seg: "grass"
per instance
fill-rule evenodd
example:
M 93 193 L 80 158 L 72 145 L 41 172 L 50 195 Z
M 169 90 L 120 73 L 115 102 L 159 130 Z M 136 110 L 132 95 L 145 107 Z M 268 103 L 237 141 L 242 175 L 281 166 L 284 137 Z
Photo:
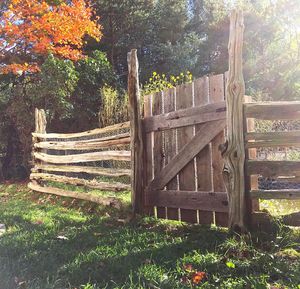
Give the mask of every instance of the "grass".
M 142 218 L 130 223 L 123 220 L 128 216 L 126 210 L 114 211 L 88 203 L 32 193 L 22 184 L 0 185 L 0 223 L 6 224 L 7 230 L 0 238 L 0 289 L 55 289 L 70 288 L 75 289 L 126 288 L 249 288 L 300 288 L 300 230 L 292 230 L 275 222 L 272 230 L 243 237 L 229 235 L 226 230 L 213 227 L 192 226 L 177 222 L 161 221 L 150 218 Z M 205 278 L 199 281 L 196 277 L 201 275 L 198 272 L 205 272 Z M 198 280 L 199 284 L 192 283 Z

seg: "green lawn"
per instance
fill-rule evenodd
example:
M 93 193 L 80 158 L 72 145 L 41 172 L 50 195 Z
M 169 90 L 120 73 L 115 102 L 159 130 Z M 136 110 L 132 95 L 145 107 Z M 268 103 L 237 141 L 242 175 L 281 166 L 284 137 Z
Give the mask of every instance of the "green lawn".
M 225 229 L 186 225 L 176 222 L 159 221 L 149 218 L 143 218 L 131 223 L 122 221 L 127 217 L 126 209 L 121 211 L 113 211 L 88 203 L 30 193 L 24 185 L 0 185 L 0 223 L 7 225 L 7 231 L 0 238 L 0 289 L 14 289 L 18 288 L 35 289 L 83 288 L 87 289 L 104 288 L 300 288 L 300 231 L 288 229 L 275 222 L 273 229 L 240 239 L 229 235 Z M 205 278 L 200 280 L 203 274 L 195 275 L 196 271 L 205 272 Z M 199 284 L 192 283 L 198 280 Z

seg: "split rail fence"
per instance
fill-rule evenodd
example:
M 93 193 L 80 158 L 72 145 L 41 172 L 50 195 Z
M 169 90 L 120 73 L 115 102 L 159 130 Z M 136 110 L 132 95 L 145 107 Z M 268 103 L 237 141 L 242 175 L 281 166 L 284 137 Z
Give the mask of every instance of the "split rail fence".
M 33 135 L 33 151 L 34 167 L 30 176 L 29 188 L 40 192 L 91 201 L 105 205 L 118 206 L 122 203 L 117 198 L 111 197 L 99 196 L 88 193 L 69 191 L 49 185 L 49 182 L 68 184 L 78 186 L 82 186 L 105 191 L 131 191 L 131 185 L 126 183 L 110 181 L 110 178 L 131 177 L 130 165 L 131 161 L 131 154 L 130 150 L 124 150 L 129 146 L 130 142 L 129 122 L 83 132 L 66 134 L 54 133 L 46 133 L 46 119 L 44 111 L 36 109 L 35 115 L 36 123 L 36 129 Z M 127 163 L 129 168 L 119 168 L 118 163 Z

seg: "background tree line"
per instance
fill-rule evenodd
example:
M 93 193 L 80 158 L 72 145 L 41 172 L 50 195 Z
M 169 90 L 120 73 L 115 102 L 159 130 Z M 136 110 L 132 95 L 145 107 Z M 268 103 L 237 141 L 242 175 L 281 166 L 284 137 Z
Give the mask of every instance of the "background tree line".
M 86 36 L 83 51 L 89 57 L 76 61 L 63 59 L 52 54 L 46 55 L 37 73 L 27 73 L 20 75 L 10 73 L 0 74 L 0 179 L 26 178 L 30 169 L 31 145 L 31 133 L 34 128 L 33 112 L 35 107 L 44 108 L 48 116 L 48 131 L 65 132 L 80 131 L 126 119 L 127 52 L 134 48 L 138 49 L 141 82 L 145 85 L 154 71 L 167 77 L 190 71 L 195 78 L 212 73 L 224 73 L 227 69 L 228 15 L 233 6 L 226 1 L 204 0 L 92 0 L 91 4 L 102 27 L 102 39 L 98 42 Z M 247 93 L 261 100 L 293 100 L 300 99 L 300 10 L 298 0 L 279 0 L 275 1 L 253 0 L 243 4 L 245 15 L 245 34 L 244 65 Z M 0 3 L 0 18 L 12 1 L 8 0 Z M 56 1 L 59 6 L 64 1 Z

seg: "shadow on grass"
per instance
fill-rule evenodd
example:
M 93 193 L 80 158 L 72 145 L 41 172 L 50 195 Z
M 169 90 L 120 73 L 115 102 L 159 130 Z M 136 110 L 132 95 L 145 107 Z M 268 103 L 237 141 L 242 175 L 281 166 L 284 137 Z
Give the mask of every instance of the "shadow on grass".
M 16 198 L 0 205 L 0 214 L 1 222 L 7 224 L 8 232 L 0 238 L 0 289 L 18 288 L 18 284 L 26 284 L 27 288 L 69 288 L 68 286 L 79 286 L 90 281 L 104 287 L 108 283 L 122 284 L 127 279 L 131 272 L 135 272 L 144 264 L 153 262 L 163 265 L 167 270 L 176 268 L 176 260 L 195 249 L 211 251 L 226 238 L 226 233 L 206 228 L 194 228 L 194 232 L 182 226 L 162 225 L 153 220 L 145 223 L 139 222 L 128 224 L 121 223 L 109 217 L 93 215 L 71 209 L 67 209 L 58 205 L 38 204 Z

